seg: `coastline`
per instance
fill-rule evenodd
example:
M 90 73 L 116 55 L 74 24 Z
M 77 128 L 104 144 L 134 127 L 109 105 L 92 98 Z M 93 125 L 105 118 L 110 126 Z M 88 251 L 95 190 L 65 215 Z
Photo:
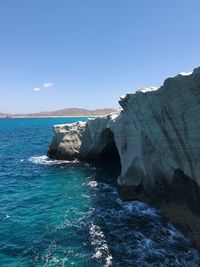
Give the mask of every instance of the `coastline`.
M 38 112 L 32 113 L 1 113 L 0 111 L 0 118 L 77 118 L 81 117 L 85 118 L 90 117 L 94 118 L 96 117 L 105 116 L 108 114 L 115 113 L 119 113 L 119 109 L 113 108 L 106 108 L 90 110 L 89 109 L 73 108 L 68 108 L 64 109 L 53 111 Z
M 103 116 L 94 120 L 90 120 L 83 124 L 78 122 L 54 127 L 54 134 L 47 153 L 50 158 L 61 160 L 69 160 L 77 158 L 81 160 L 92 160 L 101 159 L 107 162 L 110 159 L 116 159 L 120 168 L 120 172 L 117 181 L 122 200 L 140 200 L 159 207 L 163 210 L 166 216 L 174 225 L 178 225 L 181 230 L 190 236 L 195 245 L 200 250 L 200 169 L 199 154 L 200 150 L 198 146 L 199 142 L 200 126 L 199 114 L 200 108 L 200 67 L 196 67 L 189 75 L 183 75 L 179 74 L 174 77 L 167 78 L 161 87 L 154 91 L 150 87 L 141 89 L 134 94 L 128 94 L 119 100 L 122 110 L 117 116 L 113 115 Z
M 179 230 L 166 220 L 161 212 L 143 202 L 136 201 L 126 202 L 119 197 L 116 187 L 116 179 L 119 172 L 108 162 L 91 162 L 51 160 L 44 155 L 49 143 L 53 125 L 63 123 L 78 122 L 78 118 L 56 118 L 54 119 L 28 119 L 0 120 L 1 129 L 0 136 L 1 187 L 5 193 L 1 195 L 2 200 L 1 211 L 1 225 L 0 229 L 1 239 L 1 246 L 7 248 L 1 259 L 1 266 L 22 265 L 22 261 L 27 267 L 31 264 L 35 266 L 43 266 L 49 264 L 56 254 L 56 261 L 50 265 L 62 265 L 67 256 L 76 253 L 76 258 L 67 258 L 65 265 L 70 266 L 71 262 L 81 266 L 105 266 L 106 260 L 112 258 L 112 266 L 130 266 L 131 262 L 139 262 L 133 266 L 141 266 L 140 262 L 144 262 L 147 267 L 153 256 L 156 266 L 169 267 L 169 262 L 176 267 L 176 257 L 180 259 L 181 266 L 192 266 L 197 267 L 196 262 L 200 260 L 198 252 L 189 239 L 185 238 Z M 167 259 L 165 265 L 162 259 Z M 161 259 L 158 253 L 162 253 Z M 86 120 L 82 117 L 81 121 Z
M 20 119 L 27 118 L 25 119 L 36 118 L 91 118 L 89 117 L 94 118 L 103 116 L 105 115 L 99 115 L 95 116 L 93 115 L 89 116 L 91 115 L 87 116 L 83 115 L 84 116 L 79 115 L 77 116 L 32 116 L 34 117 L 28 116 L 21 116 L 17 117 L 19 116 L 13 117 L 0 117 L 0 119 Z

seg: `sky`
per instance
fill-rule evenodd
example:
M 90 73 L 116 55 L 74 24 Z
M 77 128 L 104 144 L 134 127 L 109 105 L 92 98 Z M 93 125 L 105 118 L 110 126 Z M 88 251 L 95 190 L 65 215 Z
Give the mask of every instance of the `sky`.
M 118 107 L 119 96 L 134 92 L 143 86 L 160 86 L 166 77 L 173 76 L 184 71 L 190 71 L 200 64 L 200 19 L 199 15 L 200 5 L 200 0 L 169 0 L 165 1 L 157 0 L 0 0 L 0 113 L 27 113 L 43 111 L 51 111 L 66 108 L 78 107 L 91 109 L 109 107 Z

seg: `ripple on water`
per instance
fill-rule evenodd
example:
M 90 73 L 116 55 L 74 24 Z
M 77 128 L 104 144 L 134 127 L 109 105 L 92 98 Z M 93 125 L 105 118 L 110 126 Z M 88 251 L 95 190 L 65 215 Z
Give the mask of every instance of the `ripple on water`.
M 119 197 L 112 178 L 117 178 L 110 168 L 78 162 L 52 160 L 44 155 L 51 138 L 50 134 L 53 124 L 71 122 L 76 119 L 64 119 L 34 119 L 6 120 L 0 121 L 2 125 L 0 133 L 0 175 L 1 179 L 0 188 L 0 266 L 40 267 L 44 266 L 53 267 L 58 266 L 95 267 L 111 266 L 116 267 L 126 267 L 130 266 L 139 267 L 200 267 L 199 254 L 192 246 L 190 241 L 164 219 L 161 212 L 144 203 L 137 201 L 123 202 Z
M 182 235 L 183 234 L 170 224 L 165 221 L 160 211 L 149 206 L 148 204 L 137 201 L 131 201 L 125 202 L 118 198 L 115 188 L 111 185 L 101 183 L 97 183 L 94 189 L 96 198 L 96 190 L 99 190 L 99 195 L 103 196 L 101 200 L 96 201 L 96 208 L 93 214 L 93 223 L 91 227 L 92 240 L 96 240 L 97 241 L 92 243 L 95 249 L 95 257 L 97 257 L 99 261 L 104 257 L 104 261 L 100 262 L 103 264 L 108 256 L 110 266 L 129 266 L 148 267 L 161 266 L 159 267 L 177 266 L 186 267 L 190 266 L 194 267 L 198 267 L 200 263 L 197 251 L 191 247 L 190 241 Z M 102 204 L 102 200 L 103 199 L 111 204 L 108 207 L 106 203 Z

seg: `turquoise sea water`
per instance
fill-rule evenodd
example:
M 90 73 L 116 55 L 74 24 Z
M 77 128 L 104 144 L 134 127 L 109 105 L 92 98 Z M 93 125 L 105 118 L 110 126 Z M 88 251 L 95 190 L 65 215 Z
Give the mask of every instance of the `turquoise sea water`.
M 161 213 L 145 204 L 137 201 L 127 202 L 121 201 L 117 193 L 115 184 L 117 173 L 103 163 L 99 163 L 94 165 L 85 163 L 49 160 L 45 155 L 47 148 L 52 136 L 52 125 L 80 120 L 75 118 L 44 118 L 40 119 L 0 119 L 0 266 L 17 266 L 21 267 L 36 266 L 56 266 L 101 267 L 105 266 L 128 267 L 167 267 L 171 266 L 192 267 L 200 266 L 199 255 L 186 238 L 163 218 Z

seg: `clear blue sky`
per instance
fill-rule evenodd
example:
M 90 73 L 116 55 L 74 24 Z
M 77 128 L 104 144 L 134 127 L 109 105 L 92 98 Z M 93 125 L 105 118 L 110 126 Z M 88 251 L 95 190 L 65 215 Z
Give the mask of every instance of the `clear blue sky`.
M 159 87 L 166 77 L 174 75 L 182 71 L 189 71 L 200 64 L 200 0 L 169 0 L 165 1 L 159 0 L 0 0 L 0 112 L 11 113 L 32 112 L 52 110 L 70 107 L 92 108 L 111 107 L 117 107 L 119 96 L 132 92 L 141 87 L 150 85 Z

